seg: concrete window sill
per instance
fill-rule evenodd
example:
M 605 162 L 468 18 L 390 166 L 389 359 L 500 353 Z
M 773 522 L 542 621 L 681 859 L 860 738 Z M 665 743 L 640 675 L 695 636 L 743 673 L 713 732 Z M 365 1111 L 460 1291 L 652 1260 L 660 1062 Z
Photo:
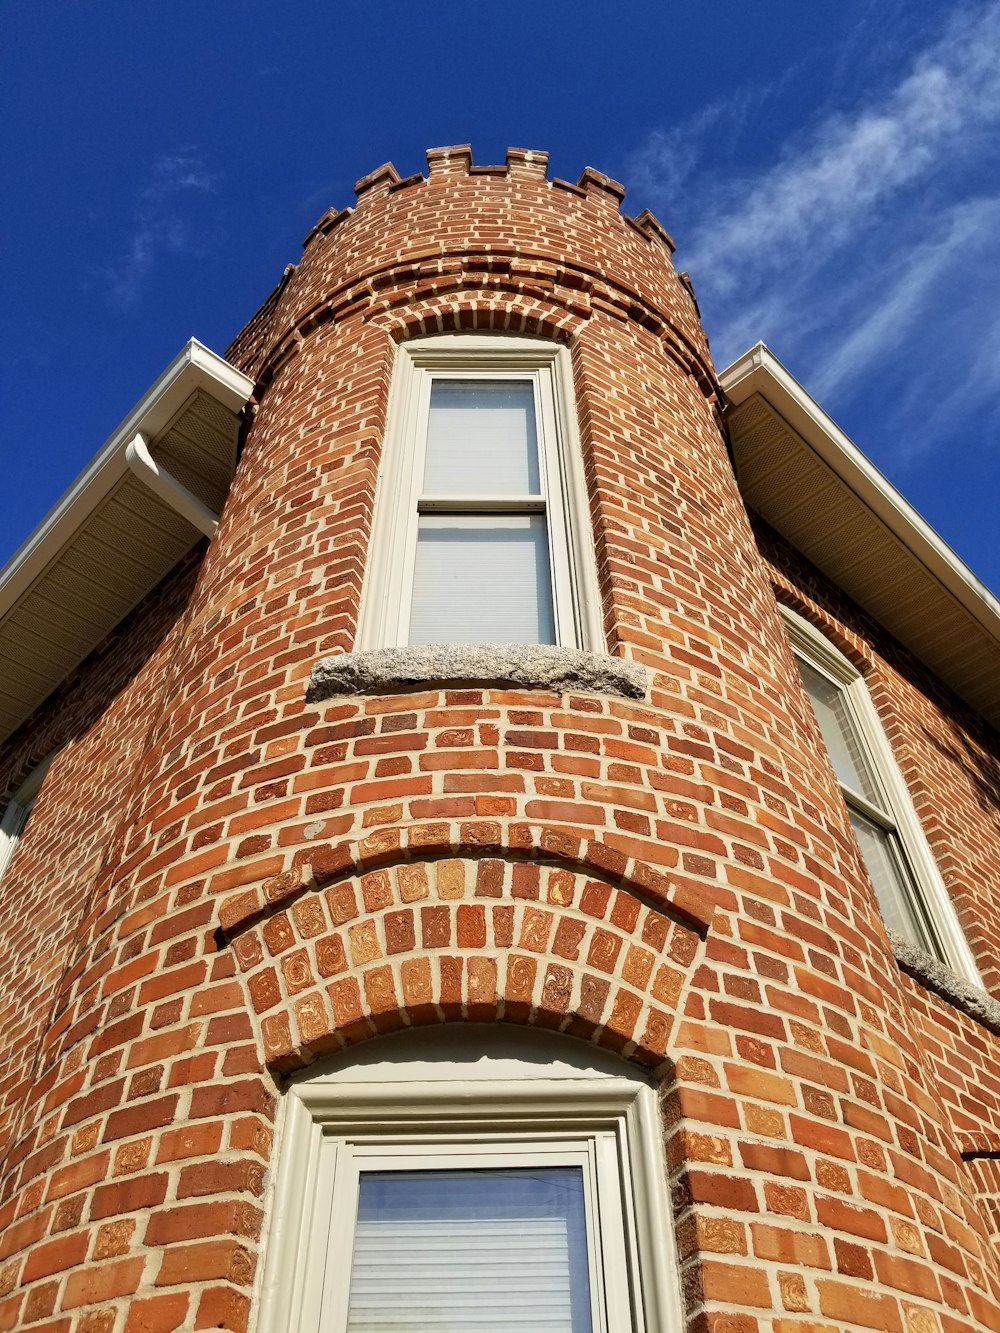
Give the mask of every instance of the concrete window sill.
M 645 667 L 624 658 L 547 645 L 479 644 L 449 644 L 387 648 L 335 656 L 319 660 L 311 671 L 307 692 L 309 702 L 319 702 L 336 696 L 376 694 L 416 687 L 460 685 L 527 688 L 605 694 L 636 700 L 646 697 L 648 676 Z

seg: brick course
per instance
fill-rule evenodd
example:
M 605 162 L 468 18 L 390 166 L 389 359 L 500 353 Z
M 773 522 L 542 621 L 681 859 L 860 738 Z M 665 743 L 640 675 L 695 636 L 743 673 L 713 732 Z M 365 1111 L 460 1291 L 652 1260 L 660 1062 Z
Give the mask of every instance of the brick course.
M 44 753 L 64 741 L 4 886 L 8 955 L 17 961 L 4 1027 L 10 1048 L 0 1075 L 6 1146 L 0 1182 L 0 1329 L 248 1328 L 263 1242 L 283 1077 L 340 1048 L 404 1026 L 475 1020 L 557 1028 L 658 1073 L 688 1330 L 991 1329 L 999 1326 L 996 1037 L 895 966 L 828 761 L 819 753 L 775 601 L 791 600 L 863 667 L 987 984 L 997 984 L 997 747 L 949 696 L 765 529 L 752 529 L 729 465 L 714 374 L 689 284 L 673 272 L 670 240 L 651 216 L 622 217 L 620 188 L 589 168 L 577 186 L 546 180 L 544 155 L 511 150 L 505 168 L 474 168 L 465 149 L 432 151 L 429 176 L 400 181 L 390 166 L 360 181 L 357 210 L 326 214 L 307 239 L 303 257 L 229 351 L 257 379 L 256 408 L 217 538 L 166 583 L 0 753 L 0 785 L 10 792 Z M 307 704 L 304 686 L 317 657 L 353 649 L 395 348 L 406 337 L 466 329 L 538 334 L 570 347 L 609 651 L 645 664 L 653 682 L 645 702 L 534 690 L 436 688 Z

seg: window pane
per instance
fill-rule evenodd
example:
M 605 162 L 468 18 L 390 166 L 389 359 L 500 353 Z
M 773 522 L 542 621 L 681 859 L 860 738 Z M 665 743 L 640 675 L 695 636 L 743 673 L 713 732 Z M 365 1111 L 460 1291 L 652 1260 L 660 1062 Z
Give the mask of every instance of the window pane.
M 515 1330 L 552 1333 L 591 1333 L 590 1290 L 582 1168 L 576 1166 L 515 1169 L 361 1172 L 347 1333 L 464 1333 Z
M 455 516 L 425 515 L 419 519 L 409 638 L 409 643 L 505 642 L 514 643 L 554 643 L 554 623 L 545 516 L 541 515 L 500 515 Z
M 918 895 L 908 876 L 903 858 L 893 834 L 877 825 L 858 812 L 850 809 L 850 818 L 856 832 L 868 872 L 876 891 L 883 918 L 887 927 L 936 956 L 940 953 L 916 906 Z
M 798 660 L 798 666 L 837 776 L 841 783 L 867 798 L 872 804 L 882 808 L 883 802 L 871 778 L 840 687 L 805 662 Z
M 533 386 L 530 381 L 449 380 L 437 379 L 432 384 L 423 488 L 425 494 L 465 494 L 527 495 L 540 493 Z

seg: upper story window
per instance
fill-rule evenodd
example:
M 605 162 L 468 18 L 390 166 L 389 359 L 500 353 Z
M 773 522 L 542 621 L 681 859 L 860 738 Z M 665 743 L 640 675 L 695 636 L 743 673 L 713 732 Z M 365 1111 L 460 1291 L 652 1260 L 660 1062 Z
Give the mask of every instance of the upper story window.
M 33 807 L 51 762 L 51 755 L 37 766 L 14 793 L 0 821 L 0 876 L 2 876 L 14 853 L 18 840 L 25 830 Z
M 261 1333 L 466 1333 L 473 1328 L 484 1333 L 663 1333 L 681 1326 L 657 1090 L 613 1056 L 549 1034 L 476 1026 L 402 1033 L 375 1043 L 324 1074 L 294 1081 L 287 1092 L 260 1323 Z
M 981 984 L 978 972 L 870 696 L 859 672 L 807 620 L 782 607 L 800 673 L 848 809 L 848 812 L 887 927 L 976 984 Z
M 520 338 L 480 336 L 446 336 L 404 344 L 398 351 L 358 647 L 472 642 L 543 643 L 594 649 L 604 647 L 592 542 L 567 351 L 555 344 Z

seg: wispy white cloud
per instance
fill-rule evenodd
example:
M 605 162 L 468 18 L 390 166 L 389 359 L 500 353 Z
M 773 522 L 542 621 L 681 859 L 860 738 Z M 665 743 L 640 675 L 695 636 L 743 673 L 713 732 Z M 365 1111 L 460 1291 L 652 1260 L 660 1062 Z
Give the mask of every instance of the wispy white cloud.
M 216 186 L 215 178 L 209 173 L 195 148 L 187 148 L 162 156 L 153 163 L 148 181 L 137 193 L 133 218 L 133 226 L 125 254 L 117 263 L 106 266 L 103 272 L 109 298 L 122 311 L 131 308 L 139 298 L 144 283 L 156 262 L 166 253 L 198 250 L 198 239 L 190 219 L 185 216 L 186 202 L 192 195 L 206 195 L 214 193 Z
M 770 89 L 738 89 L 727 97 L 707 104 L 680 125 L 653 130 L 641 147 L 632 154 L 628 162 L 629 192 L 644 198 L 652 197 L 672 203 L 686 194 L 689 181 L 700 173 L 706 143 L 713 138 L 736 136 L 743 131 L 771 94 Z
M 857 367 L 870 362 L 890 341 L 898 342 L 900 330 L 908 329 L 942 302 L 942 287 L 958 283 L 971 262 L 989 262 L 989 256 L 982 253 L 1000 225 L 1000 199 L 989 197 L 955 205 L 944 211 L 937 234 L 904 248 L 900 265 L 887 276 L 876 303 L 859 301 L 864 290 L 870 288 L 874 275 L 860 271 L 848 294 L 855 299 L 860 316 L 832 352 L 827 354 L 814 382 L 814 391 L 821 397 L 831 394 Z
M 891 383 L 899 427 L 897 449 L 902 458 L 946 435 L 958 415 L 995 409 L 988 396 L 1000 389 L 1000 272 L 995 257 L 1000 231 L 1000 3 L 984 0 L 959 7 L 899 65 L 872 67 L 868 95 L 817 108 L 802 131 L 754 169 L 717 170 L 720 126 L 738 124 L 751 104 L 743 95 L 733 113 L 716 106 L 673 133 L 654 132 L 633 158 L 632 181 L 679 232 L 681 257 L 693 273 L 718 358 L 723 365 L 760 337 L 771 344 L 821 398 L 843 402 Z M 765 122 L 751 113 L 743 143 L 745 161 L 766 150 Z M 739 151 L 729 150 L 729 163 L 739 163 Z M 688 221 L 677 220 L 677 199 Z
M 878 102 L 828 116 L 806 138 L 793 145 L 778 163 L 743 185 L 737 206 L 696 235 L 689 262 L 720 291 L 728 292 L 745 279 L 748 262 L 759 279 L 787 266 L 791 260 L 816 250 L 825 258 L 872 223 L 879 210 L 935 175 L 943 163 L 975 153 L 983 138 L 1000 124 L 1000 7 L 992 2 L 984 9 L 953 21 L 939 40 L 919 57 L 897 86 Z

